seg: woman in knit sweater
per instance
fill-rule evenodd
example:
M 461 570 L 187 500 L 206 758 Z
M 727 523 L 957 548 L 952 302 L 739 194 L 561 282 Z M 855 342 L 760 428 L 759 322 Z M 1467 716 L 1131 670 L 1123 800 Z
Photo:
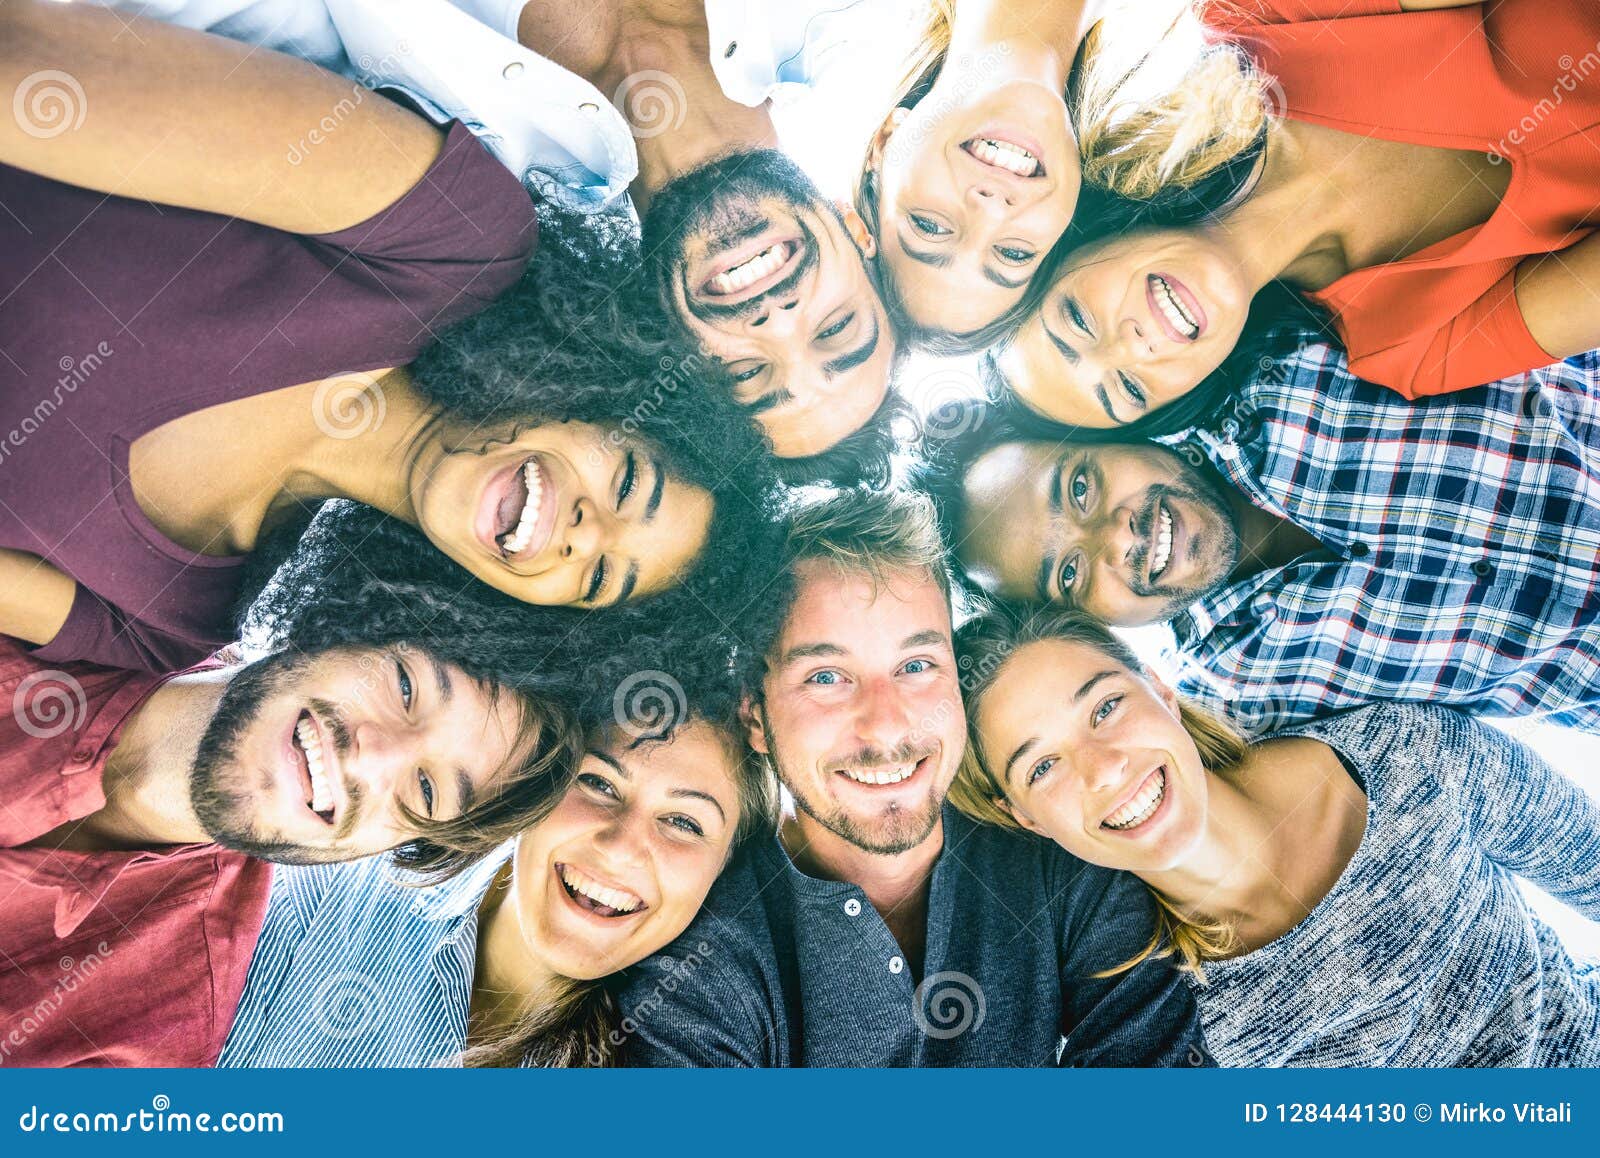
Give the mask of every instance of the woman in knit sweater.
M 1600 919 L 1600 805 L 1517 741 L 1450 709 L 1384 703 L 1285 730 L 1249 745 L 1226 725 L 1179 699 L 1104 627 L 1071 612 L 1042 611 L 1023 618 L 993 612 L 965 625 L 958 638 L 959 661 L 972 682 L 966 700 L 972 745 L 951 799 L 971 815 L 1043 834 L 1086 861 L 1133 872 L 1149 884 L 1167 918 L 1159 951 L 1179 956 L 1194 980 L 1208 1045 L 1221 1065 L 1600 1065 L 1600 962 L 1573 960 L 1555 933 L 1531 913 L 1516 878 L 1526 877 L 1594 919 Z

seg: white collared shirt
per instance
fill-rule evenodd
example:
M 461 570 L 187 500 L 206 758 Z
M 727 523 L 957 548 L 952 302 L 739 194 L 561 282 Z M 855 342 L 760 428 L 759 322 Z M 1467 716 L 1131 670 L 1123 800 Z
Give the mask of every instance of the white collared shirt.
M 639 170 L 631 129 L 609 99 L 589 82 L 516 42 L 517 23 L 527 0 L 87 0 L 94 3 L 286 52 L 381 88 L 396 89 L 437 120 L 461 119 L 532 191 L 569 209 L 587 212 L 603 209 L 620 199 Z M 886 0 L 705 0 L 713 68 L 729 99 L 758 106 L 788 84 L 810 84 L 852 32 L 847 19 L 879 8 Z

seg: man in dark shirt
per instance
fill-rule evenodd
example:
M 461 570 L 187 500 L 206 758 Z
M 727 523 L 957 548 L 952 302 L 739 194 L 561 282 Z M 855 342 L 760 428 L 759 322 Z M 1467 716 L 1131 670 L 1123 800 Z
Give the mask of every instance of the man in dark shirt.
M 395 848 L 406 863 L 443 870 L 491 849 L 536 812 L 575 765 L 575 746 L 563 716 L 481 681 L 423 648 L 340 647 L 309 655 L 283 652 L 244 666 L 208 665 L 167 679 L 80 663 L 52 667 L 0 634 L 0 747 L 0 1065 L 207 1065 L 214 1062 L 232 1022 L 264 914 L 271 876 L 266 860 L 301 863 L 343 861 Z
M 1132 877 L 1089 866 L 1039 838 L 977 825 L 944 803 L 965 746 L 965 727 L 942 548 L 927 500 L 911 494 L 875 495 L 851 492 L 799 512 L 790 531 L 797 590 L 745 712 L 752 746 L 771 761 L 794 803 L 775 840 L 759 839 L 726 870 L 696 922 L 672 947 L 630 971 L 620 997 L 624 1057 L 634 1065 L 895 1065 L 1206 1064 L 1193 1001 L 1169 963 L 1140 959 L 1153 940 L 1149 893 Z

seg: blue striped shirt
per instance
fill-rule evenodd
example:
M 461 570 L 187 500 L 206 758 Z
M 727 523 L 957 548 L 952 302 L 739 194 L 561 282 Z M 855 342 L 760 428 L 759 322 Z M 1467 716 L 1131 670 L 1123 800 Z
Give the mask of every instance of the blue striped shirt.
M 515 847 L 512 842 L 451 882 L 423 888 L 408 884 L 387 855 L 344 864 L 276 867 L 268 909 L 236 1019 L 217 1064 L 223 1067 L 405 1067 L 457 1065 L 465 1046 L 475 961 L 478 904 Z
M 1242 391 L 1229 410 L 1192 431 L 1179 449 L 1195 465 L 1208 462 L 1254 505 L 1310 532 L 1325 549 L 1228 585 L 1193 604 L 1173 620 L 1184 691 L 1226 711 L 1251 733 L 1382 700 L 1433 702 L 1491 715 L 1542 715 L 1557 723 L 1600 732 L 1600 350 L 1482 388 L 1412 402 L 1351 375 L 1341 350 L 1315 343 L 1272 365 Z
M 1522 743 L 1450 709 L 1395 704 L 1374 706 L 1280 733 L 1314 738 L 1332 747 L 1363 780 L 1369 797 L 1367 827 L 1360 845 L 1334 886 L 1303 922 L 1273 943 L 1242 957 L 1210 965 L 1198 996 L 1207 1044 L 1220 1064 L 1235 1066 L 1600 1066 L 1600 961 L 1572 959 L 1556 933 L 1534 916 L 1515 877 L 1528 879 L 1592 919 L 1600 919 L 1600 805 Z

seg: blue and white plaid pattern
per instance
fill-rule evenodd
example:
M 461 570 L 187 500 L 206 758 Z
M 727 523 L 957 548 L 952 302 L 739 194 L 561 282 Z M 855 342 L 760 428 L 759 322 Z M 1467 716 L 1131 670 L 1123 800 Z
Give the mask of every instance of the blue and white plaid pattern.
M 1221 588 L 1174 619 L 1183 689 L 1225 710 L 1252 733 L 1379 700 L 1424 701 L 1492 715 L 1529 715 L 1600 732 L 1600 351 L 1471 391 L 1410 402 L 1350 374 L 1342 350 L 1317 343 L 1269 367 L 1242 393 L 1230 412 L 1189 433 L 1178 448 L 1193 463 L 1208 461 L 1255 505 L 1298 523 L 1328 550 Z

